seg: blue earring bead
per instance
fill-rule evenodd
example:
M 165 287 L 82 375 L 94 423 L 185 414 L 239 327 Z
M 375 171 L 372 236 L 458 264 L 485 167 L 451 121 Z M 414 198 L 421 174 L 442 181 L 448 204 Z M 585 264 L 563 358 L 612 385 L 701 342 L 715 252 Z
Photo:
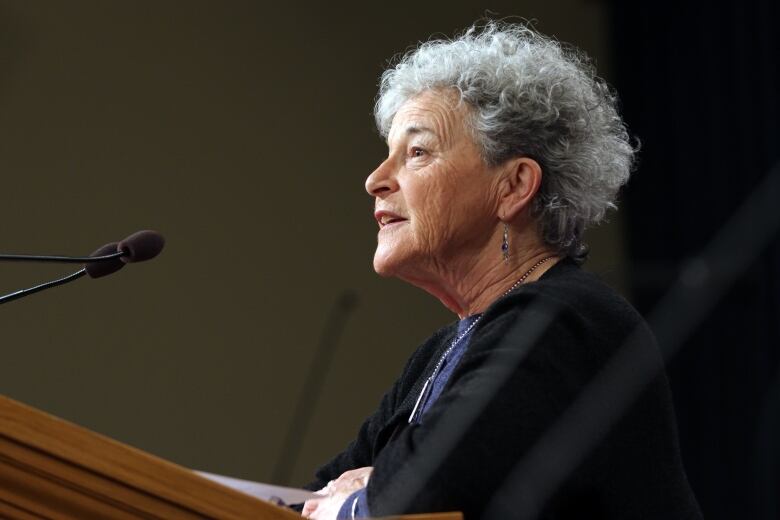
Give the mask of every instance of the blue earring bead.
M 508 224 L 504 224 L 503 240 L 502 243 L 501 248 L 504 261 L 507 262 L 509 258 L 508 230 Z

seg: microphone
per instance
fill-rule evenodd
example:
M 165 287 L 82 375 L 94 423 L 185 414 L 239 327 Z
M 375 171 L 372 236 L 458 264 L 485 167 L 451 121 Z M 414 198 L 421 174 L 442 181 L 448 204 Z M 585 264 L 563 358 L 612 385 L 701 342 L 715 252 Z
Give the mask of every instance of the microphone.
M 145 230 L 134 233 L 118 243 L 117 249 L 121 254 L 120 258 L 123 263 L 131 263 L 145 261 L 156 257 L 164 247 L 165 241 L 161 234 L 151 230 Z
M 154 258 L 160 253 L 164 246 L 164 238 L 159 233 L 149 230 L 145 230 L 134 233 L 118 243 L 114 242 L 102 246 L 87 257 L 52 256 L 46 255 L 0 255 L 0 260 L 77 263 L 84 263 L 85 267 L 67 276 L 32 287 L 0 296 L 0 305 L 49 288 L 65 284 L 87 275 L 94 279 L 111 274 L 123 268 L 126 263 L 140 262 Z
M 0 261 L 23 261 L 69 263 L 88 263 L 110 261 L 120 258 L 126 263 L 148 260 L 158 255 L 164 247 L 165 240 L 158 232 L 150 230 L 137 231 L 118 243 L 106 244 L 87 257 L 79 256 L 44 255 L 12 254 L 0 254 Z M 108 248 L 113 244 L 116 248 Z
M 109 257 L 109 259 L 104 261 L 93 261 L 86 263 L 84 269 L 91 278 L 97 278 L 111 274 L 121 269 L 126 265 L 118 255 L 121 254 L 118 250 L 118 242 L 113 242 L 100 247 L 89 256 L 95 258 Z

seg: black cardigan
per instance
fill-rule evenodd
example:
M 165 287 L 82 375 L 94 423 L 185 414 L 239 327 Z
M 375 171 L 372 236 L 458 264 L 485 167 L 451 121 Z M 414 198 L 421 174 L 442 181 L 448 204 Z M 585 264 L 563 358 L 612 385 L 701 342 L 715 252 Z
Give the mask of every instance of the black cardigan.
M 702 518 L 681 464 L 671 398 L 653 335 L 635 310 L 608 287 L 567 259 L 550 268 L 539 281 L 523 285 L 489 307 L 475 329 L 467 350 L 441 394 L 419 425 L 408 424 L 407 420 L 426 378 L 453 338 L 454 324 L 439 330 L 412 355 L 398 380 L 383 398 L 378 409 L 363 424 L 354 442 L 320 469 L 308 489 L 319 489 L 348 469 L 374 465 L 367 492 L 371 516 L 421 512 L 462 511 L 467 520 L 479 518 L 606 519 L 697 519 Z M 627 350 L 626 341 L 632 333 L 632 346 L 659 371 L 616 423 L 603 425 L 591 416 L 568 418 L 574 422 L 563 430 L 563 450 L 537 451 L 557 438 L 549 430 L 614 354 Z M 586 437 L 579 434 L 595 427 L 602 433 L 581 459 L 559 458 L 559 454 Z M 597 404 L 596 411 L 609 411 L 625 393 L 618 391 Z

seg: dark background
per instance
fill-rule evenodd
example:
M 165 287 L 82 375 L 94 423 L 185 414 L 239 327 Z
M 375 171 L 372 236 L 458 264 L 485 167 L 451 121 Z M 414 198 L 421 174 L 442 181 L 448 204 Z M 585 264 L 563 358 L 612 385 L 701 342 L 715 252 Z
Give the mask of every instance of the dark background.
M 681 347 L 669 365 L 686 468 L 707 519 L 780 519 L 780 244 L 776 226 L 768 241 L 760 239 L 766 227 L 778 218 L 780 196 L 776 195 L 768 214 L 742 227 L 732 242 L 724 228 L 742 211 L 758 211 L 755 190 L 762 191 L 771 168 L 775 179 L 780 179 L 780 38 L 777 28 L 780 17 L 779 2 L 754 0 L 741 2 L 654 2 L 635 5 L 616 1 L 610 13 L 617 85 L 624 102 L 625 118 L 643 142 L 641 165 L 626 194 L 629 265 L 632 300 L 642 313 L 652 313 L 683 267 L 716 242 L 724 244 L 708 264 L 720 263 L 723 269 L 712 269 L 699 289 L 692 288 L 686 296 L 694 304 L 663 329 L 690 329 L 683 333 L 664 333 L 661 337 L 681 336 Z M 685 327 L 701 307 L 710 307 L 696 327 Z M 744 267 L 731 278 L 725 273 L 742 261 Z M 697 299 L 689 294 L 698 291 L 719 294 Z M 741 256 L 752 248 L 758 254 Z
M 606 278 L 647 314 L 652 314 L 686 262 L 708 244 L 778 158 L 778 14 L 775 2 L 644 4 L 593 1 L 397 2 L 390 4 L 284 3 L 197 1 L 0 1 L 0 156 L 3 252 L 83 254 L 141 228 L 159 229 L 169 241 L 161 257 L 104 279 L 86 280 L 2 307 L 0 392 L 181 464 L 256 480 L 271 480 L 292 413 L 333 305 L 347 289 L 359 296 L 321 390 L 292 475 L 295 485 L 305 482 L 315 466 L 343 447 L 398 373 L 408 353 L 433 330 L 454 318 L 428 295 L 397 281 L 380 279 L 370 269 L 376 229 L 362 182 L 387 152 L 373 125 L 371 110 L 378 77 L 389 57 L 432 35 L 452 35 L 486 14 L 535 19 L 537 28 L 590 53 L 603 76 L 618 89 L 629 128 L 643 141 L 639 167 L 611 221 L 589 235 L 593 253 L 587 267 Z M 780 319 L 780 251 L 776 233 L 727 291 L 685 337 L 669 363 L 686 466 L 707 518 L 776 518 Z M 10 291 L 66 273 L 68 268 L 5 264 L 0 271 L 0 290 Z

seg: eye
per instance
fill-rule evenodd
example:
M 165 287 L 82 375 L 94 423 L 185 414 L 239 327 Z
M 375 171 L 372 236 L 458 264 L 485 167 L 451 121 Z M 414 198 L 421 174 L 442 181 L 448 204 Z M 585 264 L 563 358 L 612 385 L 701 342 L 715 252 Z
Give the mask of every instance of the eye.
M 410 150 L 410 157 L 417 158 L 415 157 L 420 157 L 425 156 L 427 152 L 423 149 L 419 147 L 412 147 Z

